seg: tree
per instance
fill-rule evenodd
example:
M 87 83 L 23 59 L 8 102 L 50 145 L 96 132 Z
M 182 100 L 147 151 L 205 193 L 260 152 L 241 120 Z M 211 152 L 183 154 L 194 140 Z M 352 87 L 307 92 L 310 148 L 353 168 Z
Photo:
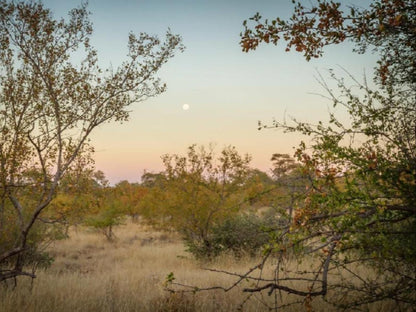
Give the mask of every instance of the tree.
M 258 169 L 251 169 L 249 172 L 247 177 L 242 188 L 244 188 L 244 191 L 248 200 L 248 204 L 253 208 L 260 208 L 269 205 L 270 201 L 270 194 L 275 188 L 274 182 L 272 178 L 266 173 Z
M 275 191 L 271 194 L 272 198 L 271 202 L 273 206 L 277 208 L 282 215 L 286 216 L 290 223 L 293 219 L 294 208 L 302 206 L 301 200 L 304 199 L 306 191 L 310 185 L 310 182 L 302 167 L 300 162 L 297 161 L 292 157 L 287 154 L 274 153 L 271 158 L 272 164 L 272 172 L 275 183 Z
M 344 12 L 340 2 L 321 0 L 317 0 L 309 9 L 300 1 L 293 0 L 294 6 L 294 12 L 291 18 L 287 21 L 278 17 L 270 21 L 264 18 L 258 13 L 249 19 L 256 25 L 251 27 L 249 22 L 244 20 L 244 30 L 241 34 L 240 44 L 245 52 L 256 49 L 260 43 L 271 43 L 276 44 L 283 39 L 287 41 L 286 52 L 293 48 L 304 55 L 307 60 L 323 56 L 323 48 L 328 45 L 339 44 L 349 39 L 356 44 L 356 52 L 363 53 L 370 47 L 374 48 L 380 55 L 378 73 L 378 79 L 383 84 L 387 83 L 387 79 L 394 79 L 389 84 L 406 83 L 411 83 L 414 89 L 416 82 L 416 62 L 414 57 L 416 49 L 416 33 L 415 29 L 416 9 L 413 0 L 377 0 L 372 2 L 367 9 L 354 6 L 345 8 L 349 13 Z
M 53 200 L 60 182 L 76 158 L 82 151 L 90 135 L 98 126 L 111 121 L 122 122 L 128 120 L 130 104 L 161 94 L 166 87 L 156 76 L 157 71 L 174 55 L 175 51 L 183 49 L 180 37 L 168 31 L 163 42 L 156 37 L 143 33 L 139 35 L 129 34 L 127 60 L 115 69 L 103 69 L 98 66 L 97 52 L 90 44 L 92 29 L 86 5 L 70 10 L 68 19 L 55 20 L 51 12 L 41 2 L 29 1 L 12 2 L 1 0 L 0 5 L 0 162 L 0 188 L 1 192 L 0 213 L 0 229 L 2 238 L 7 237 L 0 247 L 0 281 L 23 275 L 35 277 L 34 273 L 23 270 L 32 231 L 40 222 L 39 218 Z M 78 65 L 72 64 L 74 52 L 83 57 Z
M 215 255 L 215 247 L 211 243 L 212 228 L 226 217 L 237 213 L 244 200 L 241 189 L 249 172 L 250 155 L 241 156 L 234 147 L 229 146 L 224 148 L 217 157 L 211 147 L 207 149 L 202 146 L 191 145 L 188 149 L 186 156 L 175 155 L 167 155 L 161 156 L 165 167 L 164 200 L 159 205 L 157 209 L 162 216 L 171 218 L 170 222 L 173 227 L 182 233 L 190 251 L 198 257 Z
M 321 261 L 312 283 L 306 281 L 313 275 L 311 270 L 303 281 L 309 291 L 302 291 L 281 285 L 279 280 L 264 286 L 251 288 L 246 291 L 278 290 L 301 295 L 310 300 L 314 296 L 325 296 L 329 290 L 335 290 L 327 300 L 347 308 L 359 307 L 365 304 L 390 299 L 408 310 L 416 301 L 416 250 L 413 243 L 416 238 L 416 209 L 415 205 L 416 185 L 416 62 L 416 8 L 413 1 L 373 1 L 368 9 L 349 8 L 349 14 L 342 12 L 340 3 L 319 0 L 310 8 L 305 8 L 302 3 L 295 1 L 295 11 L 289 22 L 278 18 L 269 22 L 258 14 L 252 18 L 258 24 L 252 29 L 248 29 L 246 21 L 241 43 L 245 51 L 255 49 L 260 42 L 277 44 L 281 37 L 288 42 L 287 50 L 294 46 L 298 52 L 303 52 L 306 59 L 323 56 L 323 47 L 330 44 L 337 44 L 349 39 L 356 43 L 358 52 L 364 52 L 371 46 L 379 53 L 379 63 L 375 76 L 379 89 L 371 90 L 366 83 L 361 84 L 352 77 L 354 84 L 359 86 L 358 90 L 348 86 L 344 80 L 332 75 L 338 85 L 341 96 L 337 95 L 321 80 L 334 106 L 344 106 L 351 119 L 351 126 L 344 125 L 332 113 L 328 126 L 321 122 L 316 126 L 296 121 L 291 125 L 274 121 L 273 127 L 312 136 L 312 144 L 308 150 L 303 142 L 296 153 L 298 160 L 302 162 L 312 184 L 306 196 L 305 205 L 296 209 L 293 223 L 284 236 L 291 237 L 290 243 L 283 246 L 302 247 L 303 253 L 321 252 Z M 340 282 L 328 282 L 328 273 L 339 269 L 351 275 Z M 378 272 L 378 277 L 361 277 L 358 272 L 361 267 L 369 267 Z
M 310 184 L 308 178 L 303 172 L 301 164 L 292 157 L 287 154 L 274 153 L 271 158 L 272 163 L 271 176 L 259 170 L 253 170 L 250 174 L 245 186 L 247 190 L 251 206 L 261 206 L 264 208 L 269 207 L 268 211 L 262 211 L 270 216 L 273 216 L 287 221 L 292 219 L 295 205 L 299 205 L 300 198 L 304 198 L 305 190 Z
M 242 274 L 227 272 L 238 279 L 232 286 L 222 288 L 227 291 L 241 284 L 247 293 L 267 292 L 276 295 L 273 308 L 299 303 L 310 309 L 314 298 L 322 296 L 324 300 L 342 310 L 377 309 L 369 304 L 380 302 L 390 303 L 393 310 L 412 311 L 416 303 L 416 171 L 416 90 L 415 61 L 416 7 L 413 0 L 374 0 L 368 9 L 351 7 L 348 14 L 343 13 L 341 3 L 319 0 L 309 9 L 296 0 L 293 16 L 287 21 L 278 18 L 269 22 L 257 14 L 252 19 L 256 25 L 252 28 L 244 21 L 245 30 L 241 35 L 241 43 L 244 51 L 253 50 L 262 42 L 275 44 L 282 39 L 288 41 L 287 50 L 294 47 L 308 59 L 323 56 L 323 46 L 340 43 L 348 39 L 356 43 L 356 51 L 362 52 L 372 47 L 378 51 L 379 65 L 375 72 L 376 90 L 351 77 L 353 86 L 349 86 L 345 79 L 332 75 L 339 88 L 337 94 L 327 86 L 325 80 L 321 82 L 334 106 L 342 106 L 350 117 L 350 123 L 344 124 L 332 113 L 328 123 L 320 122 L 316 125 L 295 121 L 288 123 L 275 122 L 263 128 L 277 128 L 310 136 L 312 143 L 308 146 L 302 142 L 295 154 L 310 182 L 300 206 L 296 206 L 292 222 L 274 232 L 259 265 Z M 311 259 L 309 267 L 291 271 L 290 262 L 286 260 L 290 251 L 302 260 Z M 277 262 L 271 276 L 264 275 L 266 264 Z M 279 292 L 296 296 L 278 296 Z
M 97 230 L 101 232 L 106 237 L 108 241 L 112 241 L 115 237 L 113 229 L 114 227 L 122 224 L 125 213 L 124 207 L 117 195 L 115 188 L 105 187 L 100 189 L 95 199 L 96 201 L 96 207 L 95 211 L 91 211 L 89 214 L 84 216 L 83 224 L 92 227 Z
M 94 165 L 93 155 L 94 149 L 88 145 L 84 145 L 82 150 L 70 165 L 66 173 L 60 181 L 55 195 L 47 210 L 44 210 L 40 219 L 44 223 L 60 225 L 65 232 L 65 236 L 68 236 L 68 231 L 70 226 L 76 226 L 82 223 L 85 216 L 89 214 L 96 213 L 99 203 L 98 198 L 101 197 L 102 189 L 110 185 L 102 171 L 97 171 Z
M 148 191 L 146 187 L 142 186 L 137 183 L 130 183 L 125 180 L 116 184 L 114 191 L 114 195 L 118 201 L 120 206 L 122 206 L 122 211 L 131 217 L 133 221 L 137 221 L 142 209 L 143 205 L 143 199 Z

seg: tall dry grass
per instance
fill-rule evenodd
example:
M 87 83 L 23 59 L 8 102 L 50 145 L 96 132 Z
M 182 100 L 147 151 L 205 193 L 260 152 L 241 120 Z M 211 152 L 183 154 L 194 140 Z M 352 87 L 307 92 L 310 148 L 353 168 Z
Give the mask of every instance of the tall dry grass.
M 165 291 L 163 285 L 168 273 L 173 272 L 180 282 L 199 286 L 230 285 L 236 280 L 229 276 L 201 269 L 202 264 L 194 260 L 186 253 L 179 237 L 173 233 L 165 233 L 153 231 L 142 225 L 128 223 L 115 229 L 116 238 L 115 242 L 108 242 L 103 235 L 84 228 L 72 229 L 69 239 L 55 242 L 49 251 L 56 259 L 48 270 L 38 271 L 37 278 L 32 282 L 25 278 L 21 278 L 15 290 L 0 288 L 0 312 L 17 311 L 37 312 L 50 311 L 56 312 L 63 311 L 209 311 L 269 311 L 263 302 L 273 303 L 274 296 L 256 294 L 242 306 L 248 295 L 243 293 L 238 288 L 226 293 L 222 291 L 199 292 L 195 294 L 171 294 Z M 247 268 L 254 264 L 254 260 L 247 259 L 238 261 L 228 257 L 222 257 L 209 266 L 234 272 L 245 272 Z M 318 298 L 311 303 L 314 311 L 330 311 L 335 309 Z M 299 306 L 290 308 L 284 311 L 299 311 Z M 375 311 L 383 311 L 380 306 Z M 281 300 L 290 300 L 289 296 Z

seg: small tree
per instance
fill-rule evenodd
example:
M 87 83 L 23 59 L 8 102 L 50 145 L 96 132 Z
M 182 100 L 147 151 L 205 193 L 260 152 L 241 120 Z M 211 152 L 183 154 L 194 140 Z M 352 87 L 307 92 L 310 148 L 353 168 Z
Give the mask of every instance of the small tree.
M 274 200 L 272 200 L 273 206 L 277 207 L 281 211 L 286 215 L 290 223 L 293 219 L 294 210 L 302 205 L 302 201 L 305 197 L 307 190 L 311 185 L 309 177 L 305 173 L 301 163 L 287 154 L 274 153 L 271 158 L 272 164 L 272 173 L 276 188 L 274 194 Z
M 171 155 L 166 155 L 162 157 L 165 167 L 164 174 L 166 178 L 165 189 L 165 200 L 159 203 L 159 210 L 163 215 L 171 217 L 170 223 L 183 234 L 191 252 L 198 256 L 211 256 L 215 254 L 215 249 L 210 238 L 213 226 L 221 221 L 227 216 L 237 213 L 244 200 L 241 188 L 248 174 L 250 158 L 248 155 L 240 156 L 234 147 L 225 147 L 219 156 L 215 155 L 212 148 L 199 147 L 193 145 L 188 148 L 187 156 Z
M 143 207 L 143 200 L 148 191 L 146 187 L 142 186 L 137 183 L 130 183 L 127 181 L 122 181 L 117 183 L 115 187 L 114 194 L 118 201 L 121 206 L 122 211 L 126 214 L 130 216 L 133 221 L 137 221 Z
M 101 197 L 98 204 L 98 212 L 92 215 L 86 216 L 85 217 L 83 224 L 92 227 L 97 230 L 101 232 L 106 237 L 108 241 L 113 241 L 114 237 L 114 227 L 122 224 L 125 215 L 122 207 L 117 199 L 112 198 L 113 196 L 114 190 L 108 189 L 109 188 L 101 190 Z
M 90 44 L 92 26 L 89 20 L 86 5 L 70 10 L 68 20 L 56 20 L 43 4 L 35 1 L 20 2 L 1 0 L 0 5 L 0 192 L 0 236 L 7 239 L 1 241 L 0 252 L 0 281 L 23 275 L 35 277 L 34 272 L 26 272 L 23 268 L 27 254 L 31 234 L 39 222 L 39 218 L 54 198 L 60 182 L 77 156 L 82 150 L 93 130 L 103 123 L 114 121 L 122 122 L 128 120 L 130 104 L 161 94 L 166 88 L 155 75 L 160 68 L 178 49 L 182 49 L 180 37 L 168 32 L 163 43 L 156 37 L 142 33 L 138 36 L 129 33 L 127 60 L 117 69 L 101 69 L 98 65 L 97 52 Z M 71 55 L 76 52 L 84 57 L 77 66 L 72 63 Z
M 103 188 L 108 186 L 108 182 L 105 177 L 104 173 L 100 171 L 96 171 L 93 158 L 92 158 L 94 150 L 91 146 L 85 145 L 82 150 L 77 156 L 69 167 L 66 173 L 62 178 L 60 182 L 55 196 L 47 210 L 44 210 L 40 219 L 42 222 L 58 224 L 64 229 L 66 237 L 70 226 L 75 226 L 80 225 L 87 214 L 96 213 L 99 201 L 97 200 L 101 195 Z

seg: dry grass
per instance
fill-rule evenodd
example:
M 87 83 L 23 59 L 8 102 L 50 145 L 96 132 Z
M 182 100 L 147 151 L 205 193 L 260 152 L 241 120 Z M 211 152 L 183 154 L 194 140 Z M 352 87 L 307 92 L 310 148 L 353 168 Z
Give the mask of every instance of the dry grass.
M 33 284 L 26 278 L 19 279 L 19 287 L 14 291 L 0 288 L 0 312 L 15 311 L 55 311 L 201 311 L 235 311 L 248 296 L 238 289 L 225 293 L 221 291 L 214 291 L 183 295 L 179 294 L 172 295 L 164 290 L 163 286 L 167 273 L 174 272 L 179 282 L 196 285 L 201 287 L 213 285 L 230 285 L 235 280 L 226 275 L 201 270 L 201 264 L 192 259 L 184 250 L 184 246 L 175 234 L 152 231 L 134 223 L 128 223 L 115 229 L 117 239 L 113 242 L 108 242 L 103 235 L 81 228 L 71 231 L 70 239 L 57 242 L 50 248 L 55 261 L 47 271 L 38 271 L 38 276 Z M 255 262 L 248 260 L 238 262 L 228 257 L 224 257 L 209 266 L 236 272 L 243 272 Z M 260 302 L 264 300 L 272 303 L 273 297 L 263 296 L 256 294 L 243 307 L 242 311 L 265 311 L 269 310 Z M 312 303 L 315 311 L 330 311 L 331 307 L 318 298 Z M 298 311 L 299 307 L 284 311 Z

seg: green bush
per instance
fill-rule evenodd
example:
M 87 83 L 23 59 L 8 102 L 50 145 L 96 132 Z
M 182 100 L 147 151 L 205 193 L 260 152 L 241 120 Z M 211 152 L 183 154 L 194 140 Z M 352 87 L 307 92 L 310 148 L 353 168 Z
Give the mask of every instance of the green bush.
M 1 263 L 0 270 L 5 271 L 13 269 L 17 258 L 20 257 L 19 262 L 23 267 L 29 267 L 34 269 L 38 268 L 48 268 L 55 259 L 50 255 L 45 250 L 51 241 L 61 239 L 64 237 L 63 232 L 63 228 L 58 224 L 51 225 L 40 222 L 36 222 L 31 233 L 27 238 L 26 249 L 22 252 L 11 257 L 10 257 Z M 15 244 L 19 237 L 19 230 L 16 224 L 10 222 L 0 227 L 0 252 L 14 248 Z
M 84 222 L 85 225 L 92 227 L 102 232 L 110 242 L 114 239 L 113 227 L 122 224 L 123 219 L 123 215 L 122 213 L 115 203 L 110 203 L 106 208 L 99 213 L 86 219 Z
M 269 242 L 269 233 L 272 229 L 275 222 L 274 218 L 268 217 L 260 217 L 253 214 L 248 215 L 239 215 L 227 218 L 221 223 L 217 224 L 213 227 L 208 239 L 202 242 L 197 240 L 192 239 L 192 237 L 185 237 L 185 242 L 189 250 L 197 259 L 209 259 L 224 253 L 230 253 L 238 259 L 245 255 L 254 256 L 261 250 L 263 246 Z

